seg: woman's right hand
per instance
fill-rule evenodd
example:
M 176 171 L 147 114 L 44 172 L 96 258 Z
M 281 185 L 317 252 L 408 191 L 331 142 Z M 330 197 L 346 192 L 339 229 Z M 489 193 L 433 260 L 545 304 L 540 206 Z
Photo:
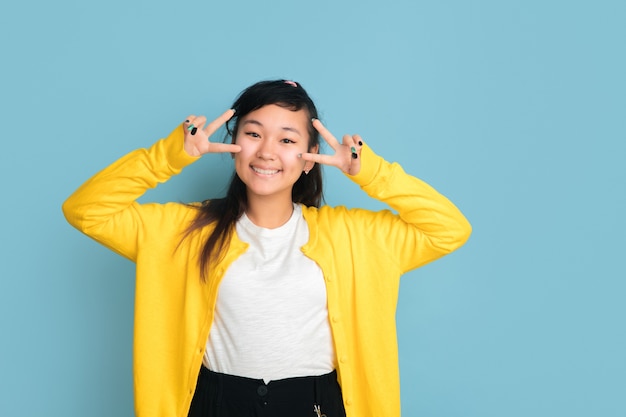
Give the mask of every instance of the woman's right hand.
M 234 110 L 230 109 L 225 112 L 220 116 L 205 126 L 206 120 L 204 116 L 189 115 L 183 124 L 184 134 L 184 148 L 187 153 L 192 156 L 200 156 L 206 153 L 219 153 L 223 152 L 236 153 L 241 151 L 241 146 L 233 144 L 229 144 L 218 142 L 210 142 L 210 136 L 229 120 L 234 114 Z

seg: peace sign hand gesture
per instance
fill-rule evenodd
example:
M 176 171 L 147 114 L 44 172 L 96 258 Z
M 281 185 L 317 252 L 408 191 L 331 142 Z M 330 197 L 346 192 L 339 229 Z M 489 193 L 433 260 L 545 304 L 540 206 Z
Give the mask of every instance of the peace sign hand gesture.
M 189 115 L 183 124 L 184 134 L 184 148 L 187 153 L 192 156 L 200 156 L 206 153 L 217 153 L 224 152 L 235 153 L 240 152 L 241 148 L 239 145 L 214 142 L 209 141 L 210 136 L 229 120 L 234 114 L 234 110 L 230 109 L 225 112 L 217 118 L 204 127 L 207 119 L 203 116 Z
M 358 135 L 344 135 L 341 145 L 334 136 L 318 119 L 314 119 L 312 123 L 315 128 L 335 152 L 334 155 L 329 155 L 314 153 L 303 153 L 301 156 L 303 160 L 316 162 L 322 164 L 334 166 L 338 168 L 345 173 L 353 176 L 359 173 L 361 167 L 360 156 L 360 152 L 363 145 L 362 138 Z

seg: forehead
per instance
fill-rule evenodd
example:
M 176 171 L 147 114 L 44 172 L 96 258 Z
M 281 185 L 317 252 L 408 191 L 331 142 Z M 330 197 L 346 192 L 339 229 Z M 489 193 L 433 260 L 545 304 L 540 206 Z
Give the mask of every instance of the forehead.
M 306 130 L 308 119 L 307 112 L 303 109 L 295 111 L 273 104 L 264 106 L 247 114 L 241 120 L 241 125 L 248 124 L 254 124 L 266 128 L 298 128 Z

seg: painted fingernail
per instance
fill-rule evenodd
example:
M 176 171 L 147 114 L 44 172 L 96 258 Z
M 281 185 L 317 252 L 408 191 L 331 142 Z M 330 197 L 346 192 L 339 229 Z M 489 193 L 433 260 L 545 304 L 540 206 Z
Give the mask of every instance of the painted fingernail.
M 189 120 L 185 120 L 185 123 L 189 123 L 190 121 Z
M 356 148 L 355 147 L 351 147 L 351 151 L 354 155 L 356 152 Z
M 362 146 L 363 144 L 362 140 L 361 142 L 360 140 L 358 143 L 359 146 Z
M 358 154 L 354 152 L 352 154 L 352 158 L 355 159 L 359 158 L 358 157 Z
M 302 153 L 300 153 L 296 155 L 298 156 L 296 157 L 301 158 L 302 157 Z
M 195 135 L 197 131 L 197 129 L 198 128 L 194 127 L 193 128 L 191 131 L 191 135 Z
M 316 121 L 314 120 L 318 120 L 315 118 L 311 118 L 311 121 L 312 123 Z
M 193 124 L 191 124 L 186 128 L 189 130 L 191 130 L 195 128 Z

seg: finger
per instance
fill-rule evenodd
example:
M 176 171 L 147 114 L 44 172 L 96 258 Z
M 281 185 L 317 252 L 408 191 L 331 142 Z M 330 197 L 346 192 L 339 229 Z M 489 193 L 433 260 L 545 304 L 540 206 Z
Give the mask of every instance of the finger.
M 205 116 L 199 116 L 195 118 L 193 123 L 195 127 L 199 129 L 203 129 L 204 125 L 205 124 L 207 120 Z
M 197 133 L 198 129 L 202 129 L 202 128 L 206 122 L 206 117 L 202 116 L 199 116 L 193 120 L 193 124 L 191 124 L 187 127 L 190 132 L 191 135 L 195 135 Z
M 359 148 L 363 146 L 363 141 L 361 136 L 357 134 L 356 134 L 353 136 L 355 141 Z
M 309 161 L 326 165 L 330 165 L 337 166 L 336 160 L 333 156 L 325 154 L 311 153 L 302 153 L 300 157 L 302 160 Z
M 336 150 L 339 145 L 338 141 L 330 131 L 323 125 L 319 119 L 314 119 L 312 122 L 313 125 L 323 138 L 329 144 L 333 150 Z
M 196 117 L 195 115 L 189 115 L 185 120 L 183 123 L 184 129 L 186 131 L 192 129 L 188 126 L 193 126 L 194 121 Z
M 353 159 L 357 159 L 359 155 L 360 151 L 360 147 L 358 150 L 357 147 L 357 142 L 358 142 L 356 138 L 357 135 L 344 135 L 342 141 L 344 145 L 349 146 L 351 154 L 351 158 Z
M 217 118 L 208 124 L 203 130 L 209 137 L 223 125 L 234 116 L 235 112 L 233 109 L 229 109 Z
M 350 146 L 354 146 L 358 145 L 358 141 L 359 141 L 358 137 L 360 136 L 356 135 L 349 135 L 347 134 L 343 136 L 343 144 Z
M 241 147 L 240 145 L 230 144 L 218 142 L 211 142 L 209 150 L 209 152 L 214 153 L 237 153 L 241 151 Z

